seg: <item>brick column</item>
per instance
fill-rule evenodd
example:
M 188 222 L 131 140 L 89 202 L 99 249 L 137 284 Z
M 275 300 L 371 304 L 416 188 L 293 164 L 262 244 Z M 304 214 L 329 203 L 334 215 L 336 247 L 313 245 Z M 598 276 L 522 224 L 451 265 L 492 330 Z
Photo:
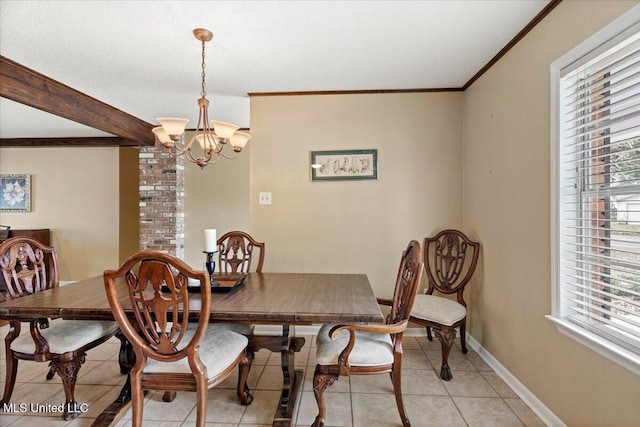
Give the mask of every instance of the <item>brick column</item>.
M 158 142 L 155 146 L 141 146 L 139 152 L 139 190 L 140 202 L 139 206 L 140 214 L 139 224 L 140 232 L 140 250 L 154 250 L 166 252 L 184 258 L 184 156 L 175 157 L 170 155 Z

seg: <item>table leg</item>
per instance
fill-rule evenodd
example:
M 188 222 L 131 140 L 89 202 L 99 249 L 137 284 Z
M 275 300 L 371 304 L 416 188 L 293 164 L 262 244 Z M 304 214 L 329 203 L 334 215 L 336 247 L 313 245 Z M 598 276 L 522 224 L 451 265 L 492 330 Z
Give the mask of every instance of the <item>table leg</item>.
M 120 361 L 121 371 L 126 369 L 127 379 L 119 395 L 98 417 L 92 425 L 92 427 L 105 426 L 109 426 L 120 418 L 131 405 L 131 390 L 129 372 L 135 364 L 135 354 L 131 345 L 127 340 L 126 342 L 126 351 L 120 353 Z M 124 353 L 127 357 L 122 357 Z
M 283 332 L 281 336 L 251 336 L 249 345 L 253 352 L 263 348 L 268 349 L 273 352 L 280 352 L 281 356 L 281 364 L 283 375 L 283 388 L 273 422 L 273 427 L 288 427 L 292 425 L 294 412 L 297 400 L 300 396 L 304 375 L 301 369 L 296 370 L 294 360 L 295 353 L 300 351 L 306 340 L 302 337 L 291 336 L 292 327 L 288 325 L 283 325 Z

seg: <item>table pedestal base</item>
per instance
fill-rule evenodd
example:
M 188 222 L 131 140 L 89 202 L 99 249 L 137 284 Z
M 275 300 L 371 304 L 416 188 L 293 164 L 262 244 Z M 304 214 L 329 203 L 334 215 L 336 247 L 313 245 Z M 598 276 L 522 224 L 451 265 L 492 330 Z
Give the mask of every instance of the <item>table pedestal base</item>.
M 293 423 L 293 418 L 297 401 L 301 394 L 302 386 L 304 375 L 302 370 L 295 370 L 295 353 L 300 351 L 305 343 L 305 339 L 301 337 L 290 336 L 290 333 L 294 332 L 294 327 L 289 325 L 283 325 L 283 331 L 281 336 L 271 336 L 253 335 L 249 337 L 249 348 L 254 352 L 264 348 L 276 353 L 281 353 L 281 364 L 283 375 L 283 387 L 278 406 L 273 423 L 273 427 L 290 427 Z

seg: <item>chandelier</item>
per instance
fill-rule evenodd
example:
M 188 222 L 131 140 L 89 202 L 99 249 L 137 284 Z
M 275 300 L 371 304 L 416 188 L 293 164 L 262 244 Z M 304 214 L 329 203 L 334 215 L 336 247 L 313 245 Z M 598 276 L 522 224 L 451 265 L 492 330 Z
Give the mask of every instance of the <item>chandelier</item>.
M 188 119 L 169 117 L 156 118 L 161 125 L 152 129 L 153 132 L 164 147 L 174 156 L 184 155 L 187 160 L 198 165 L 202 168 L 223 158 L 232 159 L 236 157 L 252 136 L 247 133 L 238 131 L 239 126 L 226 122 L 211 120 L 211 128 L 209 124 L 208 112 L 209 102 L 206 97 L 205 82 L 205 43 L 211 41 L 213 37 L 213 33 L 207 29 L 197 28 L 193 30 L 195 36 L 202 44 L 201 96 L 198 100 L 199 113 L 197 126 L 193 135 L 186 144 L 184 134 Z M 227 155 L 223 150 L 228 144 L 232 147 L 233 153 Z

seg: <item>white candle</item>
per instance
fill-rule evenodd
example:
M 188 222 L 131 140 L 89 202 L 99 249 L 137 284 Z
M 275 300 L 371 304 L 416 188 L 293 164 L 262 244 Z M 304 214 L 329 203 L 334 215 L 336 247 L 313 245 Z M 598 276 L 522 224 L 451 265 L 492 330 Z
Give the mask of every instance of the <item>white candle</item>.
M 216 252 L 217 250 L 217 244 L 216 229 L 206 229 L 204 230 L 205 236 L 205 252 Z

